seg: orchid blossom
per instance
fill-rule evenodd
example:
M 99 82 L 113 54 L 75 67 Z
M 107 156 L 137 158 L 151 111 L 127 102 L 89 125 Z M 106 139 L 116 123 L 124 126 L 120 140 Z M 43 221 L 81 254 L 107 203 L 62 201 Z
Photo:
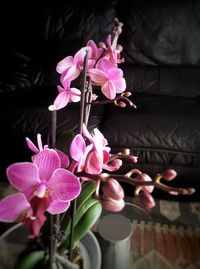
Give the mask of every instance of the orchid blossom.
M 84 57 L 85 59 L 86 52 L 86 48 L 88 48 L 88 50 L 91 50 L 90 46 L 79 50 L 74 56 L 75 57 L 69 56 L 66 57 L 58 63 L 56 67 L 56 71 L 60 74 L 61 74 L 61 78 L 60 79 L 63 86 L 67 81 L 71 81 L 76 79 L 80 74 L 80 73 L 83 69 Z M 95 61 L 91 59 L 89 59 L 88 62 L 88 68 L 90 68 L 95 65 Z
M 71 201 L 79 195 L 81 189 L 79 179 L 70 172 L 62 168 L 60 158 L 55 150 L 46 148 L 38 153 L 35 157 L 32 164 L 29 162 L 17 163 L 10 165 L 7 169 L 7 176 L 10 183 L 20 192 L 9 196 L 0 202 L 0 221 L 8 221 L 10 216 L 10 221 L 14 221 L 23 214 L 23 212 L 28 210 L 31 219 L 38 219 L 38 222 L 34 224 L 38 232 L 45 219 L 44 212 L 47 211 L 52 214 L 57 214 L 65 212 L 68 208 Z M 30 220 L 25 219 L 30 225 Z M 9 213 L 6 212 L 9 205 Z M 31 211 L 27 209 L 33 209 Z
M 0 221 L 9 223 L 17 221 L 22 221 L 26 226 L 29 230 L 29 237 L 32 238 L 39 236 L 40 230 L 46 220 L 46 218 L 44 214 L 50 203 L 50 200 L 47 198 L 41 200 L 40 198 L 36 197 L 34 198 L 29 202 L 26 198 L 25 194 L 19 192 L 10 195 L 6 197 L 0 201 Z M 40 199 L 41 201 L 38 200 Z
M 108 35 L 107 40 L 108 47 L 106 51 L 106 53 L 104 57 L 106 59 L 111 63 L 116 66 L 117 66 L 118 63 L 123 63 L 125 59 L 121 58 L 120 53 L 122 51 L 122 47 L 121 46 L 117 44 L 117 42 L 116 38 L 113 39 L 113 43 L 111 43 L 111 35 Z
M 96 86 L 101 86 L 102 93 L 109 99 L 113 100 L 116 96 L 117 93 L 121 93 L 125 91 L 126 87 L 126 82 L 124 78 L 123 77 L 123 71 L 111 63 L 106 59 L 102 58 L 97 62 L 96 67 L 97 68 L 92 68 L 88 70 L 88 74 L 92 81 Z
M 100 47 L 101 48 L 97 48 L 97 47 L 94 41 L 92 40 L 90 40 L 88 41 L 86 46 L 90 48 L 89 53 L 89 54 L 88 58 L 95 61 L 96 63 L 97 61 L 103 53 L 104 51 L 104 49 Z
M 109 154 L 110 148 L 106 146 L 108 144 L 102 133 L 96 128 L 94 130 L 94 134 L 92 135 L 90 134 L 85 125 L 84 123 L 83 126 L 83 135 L 88 139 L 89 143 L 87 146 L 84 139 L 80 134 L 76 135 L 71 144 L 70 149 L 70 153 L 72 158 L 76 161 L 77 161 L 78 171 L 84 171 L 90 174 L 97 174 L 101 173 L 104 166 L 109 160 L 110 158 L 110 152 Z
M 70 81 L 65 81 L 67 82 L 63 83 L 63 87 L 62 88 L 59 84 L 57 87 L 59 93 L 54 102 L 54 106 L 56 110 L 62 109 L 63 108 L 70 102 L 79 102 L 81 97 L 81 91 L 79 89 L 75 88 L 70 88 Z
M 28 146 L 31 151 L 35 153 L 32 157 L 32 160 L 34 160 L 35 156 L 40 152 L 46 149 L 48 149 L 48 145 L 44 145 L 43 147 L 41 136 L 41 134 L 37 134 L 37 141 L 38 147 L 27 137 L 26 136 L 26 141 Z M 61 151 L 57 149 L 55 149 L 55 150 L 60 158 L 61 163 L 61 167 L 63 168 L 67 168 L 69 165 L 69 159 L 67 155 Z

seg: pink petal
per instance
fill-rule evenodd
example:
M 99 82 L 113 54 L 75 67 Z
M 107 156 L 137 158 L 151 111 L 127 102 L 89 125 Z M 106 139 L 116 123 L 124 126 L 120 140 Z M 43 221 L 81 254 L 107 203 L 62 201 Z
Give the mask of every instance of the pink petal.
M 105 73 L 99 69 L 93 68 L 89 70 L 88 73 L 88 74 L 93 82 L 97 85 L 101 85 L 105 83 L 108 79 Z
M 75 79 L 79 76 L 80 72 L 80 70 L 77 66 L 76 64 L 75 64 L 71 66 L 67 71 L 62 74 L 61 79 L 61 83 L 64 84 L 67 82 L 65 81 L 70 81 Z
M 111 35 L 109 34 L 106 41 L 107 41 L 108 46 L 111 46 Z
M 22 193 L 16 193 L 7 197 L 0 201 L 0 221 L 5 222 L 12 222 L 25 213 L 25 211 L 29 209 L 30 208 L 30 204 L 29 203 L 26 199 L 24 194 Z
M 96 61 L 91 59 L 88 59 L 88 68 L 87 69 L 89 70 L 94 67 Z
M 122 78 L 119 80 L 114 82 L 116 90 L 116 93 L 121 93 L 125 91 L 126 87 L 126 82 L 124 78 Z
M 28 146 L 30 150 L 36 153 L 40 152 L 39 151 L 39 150 L 34 144 L 28 137 L 26 137 L 26 141 Z
M 112 80 L 116 81 L 115 80 L 117 81 L 123 77 L 123 73 L 121 69 L 114 67 L 116 68 L 113 68 L 109 69 L 107 73 L 110 79 L 110 80 L 114 81 Z
M 61 162 L 59 157 L 55 150 L 51 149 L 44 149 L 44 150 L 37 154 L 37 155 L 34 159 L 34 164 L 36 164 L 38 166 L 39 172 L 40 177 L 42 182 L 47 182 L 52 175 L 55 170 L 61 166 Z
M 68 103 L 70 98 L 69 93 L 66 92 L 66 91 L 62 91 L 64 92 L 59 93 L 54 102 L 54 105 L 57 111 L 58 110 L 64 108 Z
M 107 74 L 109 71 L 111 69 L 115 67 L 116 66 L 107 60 L 108 59 L 103 58 L 99 60 L 96 66 L 96 68 L 101 70 L 105 73 Z
M 113 100 L 116 96 L 116 89 L 114 83 L 111 81 L 109 81 L 105 83 L 101 88 L 102 92 L 108 99 Z
M 57 89 L 60 94 L 61 92 L 65 91 L 65 89 L 59 85 L 58 84 Z
M 104 169 L 108 171 L 115 171 L 119 169 L 122 165 L 122 161 L 120 159 L 117 159 L 113 160 L 114 161 L 107 163 L 109 164 L 103 164 L 102 168 L 103 166 L 103 170 Z
M 78 64 L 82 64 L 84 60 L 84 58 L 86 54 L 86 49 L 84 48 L 80 49 L 74 56 L 74 63 Z
M 68 201 L 63 201 L 65 202 L 58 200 L 55 196 L 52 200 L 52 202 L 48 208 L 47 211 L 51 214 L 59 214 L 63 213 L 69 208 L 70 204 L 70 202 Z
M 68 167 L 69 165 L 69 160 L 68 156 L 61 151 L 57 149 L 55 149 L 57 153 L 58 154 L 61 161 L 61 167 L 64 168 Z
M 103 146 L 109 145 L 108 144 L 107 138 L 106 140 L 105 138 L 101 132 L 96 128 L 94 130 L 95 143 L 96 142 L 102 145 Z
M 70 87 L 71 81 L 64 81 L 62 85 L 64 88 L 64 90 L 68 90 Z
M 83 123 L 82 129 L 83 127 L 83 133 L 85 137 L 87 137 L 88 140 L 92 143 L 93 143 L 93 138 L 89 131 L 88 130 L 85 124 Z
M 56 71 L 60 74 L 62 74 L 67 69 L 74 64 L 73 58 L 72 56 L 68 56 L 66 57 L 58 63 L 56 67 Z
M 81 159 L 78 164 L 78 168 L 77 171 L 79 172 L 84 170 L 85 161 L 89 153 L 93 148 L 93 144 L 89 144 L 85 149 L 85 151 Z
M 94 59 L 97 53 L 97 47 L 94 41 L 93 40 L 89 40 L 86 45 L 86 46 L 91 48 L 91 50 L 89 50 L 89 58 L 90 58 L 94 57 Z
M 80 161 L 84 153 L 86 147 L 85 142 L 83 138 L 80 134 L 79 134 L 75 136 L 71 143 L 70 148 L 70 154 L 72 158 L 76 161 Z
M 7 176 L 10 182 L 16 189 L 20 190 L 25 191 L 30 188 L 32 189 L 32 186 L 37 185 L 41 182 L 39 176 L 38 169 L 36 165 L 32 163 L 25 162 L 23 163 L 17 163 L 13 164 L 8 167 L 6 172 L 7 174 Z
M 43 149 L 42 141 L 41 136 L 41 134 L 37 134 L 37 141 L 39 150 L 42 151 Z
M 87 156 L 86 160 L 85 171 L 90 174 L 98 174 L 102 172 L 102 164 L 104 164 L 100 161 L 103 161 L 97 157 L 99 156 L 94 152 L 90 152 Z
M 61 201 L 69 201 L 75 198 L 79 195 L 81 188 L 81 186 L 78 178 L 73 174 L 67 170 L 61 168 L 56 170 L 50 179 L 48 183 L 49 191 L 55 195 L 51 197 L 53 198 L 55 196 Z
M 75 88 L 71 88 L 70 90 L 71 94 L 71 101 L 75 102 L 79 102 L 81 97 L 81 91 L 79 89 Z

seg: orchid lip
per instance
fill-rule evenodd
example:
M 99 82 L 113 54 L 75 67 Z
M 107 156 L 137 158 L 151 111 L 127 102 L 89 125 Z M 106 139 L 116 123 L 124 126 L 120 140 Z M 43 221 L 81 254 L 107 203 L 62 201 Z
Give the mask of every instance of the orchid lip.
M 36 193 L 37 197 L 42 198 L 44 198 L 46 194 L 47 190 L 47 188 L 46 184 L 43 183 L 39 185 L 36 191 Z

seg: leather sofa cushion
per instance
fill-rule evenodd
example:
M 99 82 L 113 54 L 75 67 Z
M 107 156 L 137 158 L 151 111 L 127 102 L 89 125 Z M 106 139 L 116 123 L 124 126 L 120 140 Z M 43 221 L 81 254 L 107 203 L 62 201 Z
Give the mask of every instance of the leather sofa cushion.
M 139 156 L 138 163 L 157 164 L 168 164 L 180 166 L 200 166 L 200 155 L 199 151 L 200 147 L 200 127 L 199 123 L 200 113 L 200 98 L 191 98 L 171 97 L 154 95 L 138 94 L 133 94 L 133 100 L 137 107 L 133 113 L 133 108 L 126 108 L 122 109 L 111 105 L 107 106 L 107 110 L 105 112 L 105 119 L 102 123 L 101 130 L 108 140 L 110 147 L 114 149 L 116 152 L 124 148 L 130 148 L 132 152 Z
M 127 86 L 127 90 L 138 93 L 142 93 L 159 95 L 176 96 L 188 97 L 192 98 L 200 95 L 200 67 L 188 66 L 145 66 L 130 64 L 124 64 L 120 67 L 124 70 L 124 76 L 126 79 Z
M 155 65 L 155 64 L 164 65 L 200 65 L 200 34 L 200 2 L 197 0 L 173 0 L 175 1 L 163 0 L 154 1 L 142 0 L 128 1 L 120 0 L 118 4 L 118 16 L 124 24 L 123 33 L 119 40 L 124 48 L 124 56 L 127 62 L 132 63 Z M 123 4 L 126 8 L 122 9 Z
M 88 40 L 92 39 L 97 42 L 105 40 L 108 34 L 112 31 L 113 21 L 116 16 L 115 1 L 97 1 L 88 0 L 84 1 L 68 0 L 69 1 L 52 2 L 45 5 L 40 1 L 17 2 L 12 4 L 12 10 L 9 6 L 0 6 L 0 34 L 1 38 L 0 47 L 0 55 L 2 70 L 0 73 L 0 94 L 18 92 L 22 92 L 36 86 L 42 87 L 55 86 L 59 83 L 59 77 L 56 71 L 56 65 L 60 60 L 69 55 L 74 55 L 81 47 L 85 46 Z

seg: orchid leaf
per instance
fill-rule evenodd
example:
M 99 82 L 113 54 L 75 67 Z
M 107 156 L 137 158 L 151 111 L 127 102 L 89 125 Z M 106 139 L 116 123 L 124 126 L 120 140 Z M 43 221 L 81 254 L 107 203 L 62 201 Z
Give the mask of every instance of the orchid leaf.
M 32 252 L 26 256 L 24 258 L 20 259 L 19 263 L 18 263 L 16 268 L 19 269 L 31 269 L 35 267 L 37 263 L 38 264 L 43 258 L 44 260 L 45 254 L 43 250 L 39 250 L 41 251 L 36 251 Z
M 102 206 L 100 202 L 98 201 L 90 207 L 75 227 L 74 233 L 73 246 L 75 246 L 80 239 L 91 229 L 96 222 L 100 216 L 102 211 Z
M 76 212 L 74 219 L 74 225 L 76 226 L 83 216 L 89 209 L 92 206 L 96 203 L 98 203 L 98 200 L 90 198 L 80 207 L 79 207 L 77 211 Z M 67 239 L 70 233 L 70 223 L 67 227 L 66 232 L 66 237 Z
M 84 206 L 84 204 L 89 197 L 91 197 L 91 195 L 95 192 L 96 188 L 96 183 L 94 182 L 85 182 L 87 183 L 83 183 L 81 187 L 82 187 L 81 193 L 80 194 L 77 199 L 77 211 L 83 204 Z
M 73 132 L 73 131 L 69 130 L 71 131 L 65 131 L 61 134 L 56 143 L 56 148 L 63 152 L 68 156 L 70 156 L 69 150 L 70 146 L 70 145 L 72 141 L 75 136 Z

